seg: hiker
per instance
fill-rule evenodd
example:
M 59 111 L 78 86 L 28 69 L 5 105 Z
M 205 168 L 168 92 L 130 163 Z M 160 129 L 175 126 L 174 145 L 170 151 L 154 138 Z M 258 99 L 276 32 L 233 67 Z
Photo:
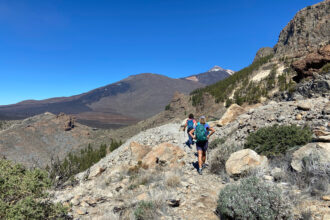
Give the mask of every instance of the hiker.
M 186 145 L 190 148 L 192 147 L 190 146 L 194 144 L 193 138 L 189 135 L 190 130 L 191 131 L 195 127 L 197 123 L 195 119 L 194 120 L 194 116 L 193 114 L 189 114 L 188 119 L 187 119 L 185 124 L 184 127 L 183 131 L 185 131 L 186 127 L 188 127 L 187 130 L 188 138 L 188 142 L 187 140 Z
M 196 145 L 198 156 L 198 172 L 201 176 L 202 172 L 202 169 L 205 168 L 206 164 L 205 165 L 206 159 L 206 153 L 208 146 L 208 141 L 210 137 L 215 131 L 214 129 L 209 126 L 206 122 L 206 120 L 205 116 L 201 116 L 200 118 L 200 122 L 195 126 L 195 128 L 190 131 L 189 134 L 193 139 L 196 139 Z

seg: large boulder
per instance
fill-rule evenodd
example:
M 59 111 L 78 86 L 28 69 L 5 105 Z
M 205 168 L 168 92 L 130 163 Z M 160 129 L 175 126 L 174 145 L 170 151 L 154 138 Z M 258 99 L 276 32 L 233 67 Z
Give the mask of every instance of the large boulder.
M 165 166 L 172 168 L 178 167 L 183 165 L 182 161 L 181 160 L 186 154 L 180 147 L 166 142 L 167 143 L 162 143 L 152 148 L 150 152 L 142 159 L 142 163 L 145 167 L 152 168 L 158 165 Z
M 232 104 L 227 110 L 225 113 L 219 121 L 217 125 L 220 127 L 224 126 L 234 121 L 240 115 L 246 112 L 245 109 L 240 106 L 236 104 Z
M 253 168 L 258 168 L 256 167 L 262 168 L 266 167 L 268 163 L 268 160 L 266 156 L 261 156 L 259 155 L 254 151 L 250 149 L 244 149 L 239 151 L 238 151 L 230 155 L 229 159 L 226 162 L 225 166 L 226 168 L 226 172 L 230 175 L 238 175 L 243 173 Z
M 296 151 L 293 154 L 292 162 L 291 163 L 291 167 L 295 170 L 299 172 L 301 172 L 303 168 L 303 159 L 312 155 L 314 157 L 318 157 L 320 163 L 329 163 L 330 159 L 330 143 L 310 143 L 300 148 Z

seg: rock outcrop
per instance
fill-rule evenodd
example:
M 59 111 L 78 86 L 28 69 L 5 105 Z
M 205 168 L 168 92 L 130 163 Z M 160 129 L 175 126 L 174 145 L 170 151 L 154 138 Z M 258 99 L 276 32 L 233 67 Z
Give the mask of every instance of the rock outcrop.
M 317 51 L 309 54 L 303 58 L 296 61 L 291 64 L 292 68 L 297 72 L 297 76 L 295 78 L 296 81 L 300 81 L 301 79 L 313 76 L 313 73 L 317 72 L 321 71 L 320 70 L 325 64 L 330 63 L 330 45 L 328 44 Z
M 259 155 L 254 151 L 250 149 L 244 149 L 231 154 L 225 165 L 227 174 L 232 175 L 238 175 L 243 174 L 243 173 L 255 168 L 265 168 L 267 165 L 268 161 L 266 156 L 261 156 Z
M 289 57 L 300 57 L 308 53 L 313 52 L 321 46 L 323 46 L 329 43 L 330 30 L 329 26 L 330 14 L 330 0 L 326 0 L 319 3 L 305 8 L 299 11 L 295 16 L 280 33 L 279 39 L 277 43 L 274 48 L 277 57 L 282 57 L 284 56 Z
M 224 126 L 234 121 L 240 115 L 244 113 L 245 113 L 245 109 L 240 106 L 236 104 L 232 104 L 227 110 L 220 120 L 219 121 L 217 125 L 220 127 Z
M 57 117 L 58 121 L 62 122 L 63 123 L 64 131 L 69 131 L 74 128 L 75 118 L 73 116 L 64 114 L 65 113 L 60 113 Z
M 254 62 L 260 59 L 261 58 L 266 57 L 271 55 L 275 55 L 273 54 L 275 53 L 273 48 L 269 47 L 262 47 L 264 48 L 260 48 L 257 52 L 255 57 L 253 61 Z

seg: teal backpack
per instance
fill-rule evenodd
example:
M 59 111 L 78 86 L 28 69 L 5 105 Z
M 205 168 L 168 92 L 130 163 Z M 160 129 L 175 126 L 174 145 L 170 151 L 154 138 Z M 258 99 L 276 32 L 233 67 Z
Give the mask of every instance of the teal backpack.
M 207 139 L 206 130 L 203 124 L 198 124 L 196 127 L 195 132 L 197 141 L 199 142 L 202 141 L 206 141 Z

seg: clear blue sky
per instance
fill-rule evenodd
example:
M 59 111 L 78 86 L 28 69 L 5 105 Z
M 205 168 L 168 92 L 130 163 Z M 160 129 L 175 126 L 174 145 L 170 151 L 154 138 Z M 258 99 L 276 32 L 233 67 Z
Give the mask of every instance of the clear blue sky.
M 311 0 L 163 0 L 0 0 L 0 105 L 9 104 L 28 99 L 40 99 L 78 94 L 119 80 L 133 74 L 148 72 L 163 74 L 172 77 L 181 77 L 205 71 L 215 65 L 229 69 L 238 70 L 250 64 L 257 50 L 261 47 L 274 45 L 282 28 L 292 19 L 296 12 L 306 6 L 320 2 Z

